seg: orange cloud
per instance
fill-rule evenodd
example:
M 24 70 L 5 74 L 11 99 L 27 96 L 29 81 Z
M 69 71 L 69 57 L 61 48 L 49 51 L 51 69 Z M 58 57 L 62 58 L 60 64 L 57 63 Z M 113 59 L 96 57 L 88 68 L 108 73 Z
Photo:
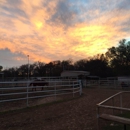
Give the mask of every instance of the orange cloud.
M 85 19 L 83 21 L 78 20 L 78 15 L 66 7 L 72 5 L 67 3 L 65 7 L 64 4 L 59 2 L 65 2 L 61 0 L 55 0 L 51 1 L 45 0 L 44 1 L 40 0 L 26 1 L 28 0 L 23 0 L 17 4 L 16 8 L 11 6 L 6 2 L 7 6 L 11 11 L 6 10 L 2 8 L 2 14 L 0 14 L 0 24 L 3 26 L 0 26 L 0 49 L 8 48 L 13 53 L 20 52 L 26 56 L 30 54 L 30 59 L 33 61 L 41 61 L 48 62 L 54 60 L 62 60 L 71 58 L 75 60 L 85 58 L 101 53 L 105 53 L 109 47 L 114 46 L 123 38 L 129 37 L 129 31 L 124 31 L 123 29 L 129 27 L 123 23 L 129 21 L 130 17 L 129 13 L 125 10 L 123 10 L 119 13 L 115 8 L 112 12 L 108 11 L 103 12 L 100 16 L 101 11 L 97 8 L 94 10 L 84 11 L 80 17 Z M 64 8 L 69 10 L 71 15 L 61 16 L 65 14 L 59 12 Z M 92 16 L 89 19 L 85 18 L 86 15 Z M 17 9 L 16 13 L 10 12 L 15 9 Z M 93 15 L 98 17 L 95 18 L 91 18 Z M 70 21 L 68 22 L 68 17 L 70 17 Z M 20 56 L 17 60 L 21 60 Z M 67 20 L 63 21 L 65 17 Z M 122 14 L 125 12 L 125 15 Z

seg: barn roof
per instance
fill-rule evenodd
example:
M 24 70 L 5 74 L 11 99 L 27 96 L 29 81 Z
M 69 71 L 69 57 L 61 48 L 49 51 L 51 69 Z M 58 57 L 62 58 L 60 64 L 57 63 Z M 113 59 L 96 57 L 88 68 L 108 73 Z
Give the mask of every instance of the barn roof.
M 91 73 L 87 71 L 64 71 L 61 73 L 61 77 L 70 77 L 82 75 L 87 76 Z

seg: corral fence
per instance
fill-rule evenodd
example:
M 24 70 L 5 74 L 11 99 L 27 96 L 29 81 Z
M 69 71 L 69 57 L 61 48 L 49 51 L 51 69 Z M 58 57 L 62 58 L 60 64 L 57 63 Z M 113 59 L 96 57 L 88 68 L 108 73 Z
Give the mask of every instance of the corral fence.
M 84 79 L 78 79 L 77 75 L 76 77 L 67 77 L 69 78 L 63 77 L 58 76 L 56 77 L 29 77 L 29 80 L 28 77 L 5 77 L 1 79 L 0 80 L 1 82 L 6 81 L 6 82 L 9 81 L 7 82 L 18 81 L 25 81 L 37 79 L 42 79 L 49 82 L 52 81 L 60 81 L 65 80 L 69 82 L 69 81 L 71 82 L 73 80 L 81 80 L 82 86 L 85 87 L 96 88 L 94 87 L 99 88 L 109 88 L 118 89 L 122 89 L 121 83 L 124 82 L 129 90 L 130 86 L 130 77 L 115 77 L 99 78 L 101 77 L 96 78 L 92 76 L 92 78 L 90 79 L 82 78 Z
M 88 80 L 84 81 L 84 86 L 92 88 L 94 87 L 95 89 L 95 87 L 98 88 L 106 88 L 121 89 L 130 89 L 130 80 L 123 81 L 115 80 L 104 79 L 101 79 L 97 80 Z M 123 88 L 121 84 L 123 83 L 122 82 L 124 82 L 126 84 L 126 88 L 125 85 Z
M 95 87 L 96 86 L 100 88 L 101 86 L 101 88 L 106 87 L 106 88 L 109 87 L 115 88 L 121 83 L 117 80 L 110 80 L 104 79 L 101 79 L 97 80 L 87 80 L 86 85 L 86 86 L 91 87 Z
M 105 122 L 109 120 L 109 125 L 114 127 L 114 124 L 116 128 L 119 124 L 123 124 L 124 126 L 124 130 L 126 130 L 126 125 L 130 125 L 130 97 L 129 99 L 130 95 L 130 91 L 121 91 L 123 92 L 118 92 L 118 93 L 110 97 L 98 104 L 97 105 L 97 112 L 98 126 L 98 130 L 101 130 L 104 126 Z M 104 123 L 101 123 L 99 122 L 100 120 L 105 121 Z M 117 123 L 117 124 L 112 123 L 115 122 Z M 110 122 L 111 122 L 112 122 L 111 125 Z M 108 125 L 107 122 L 106 124 Z
M 43 79 L 51 81 L 51 80 L 55 81 L 53 80 L 58 80 L 63 79 L 61 77 L 57 76 L 53 77 L 4 77 L 0 78 L 0 82 L 7 81 L 26 81 L 36 79 Z
M 56 98 L 59 95 L 63 95 L 72 94 L 72 97 L 74 97 L 76 93 L 79 93 L 80 96 L 82 93 L 82 85 L 80 80 L 71 81 L 63 80 L 58 80 L 56 81 L 36 81 L 34 82 L 36 83 L 41 84 L 45 84 L 43 83 L 48 82 L 48 85 L 36 85 L 38 86 L 31 85 L 34 81 L 20 81 L 6 82 L 0 82 L 0 103 L 15 101 L 22 100 L 26 100 L 26 105 L 29 106 L 29 99 L 43 98 L 46 97 L 52 97 L 52 96 Z

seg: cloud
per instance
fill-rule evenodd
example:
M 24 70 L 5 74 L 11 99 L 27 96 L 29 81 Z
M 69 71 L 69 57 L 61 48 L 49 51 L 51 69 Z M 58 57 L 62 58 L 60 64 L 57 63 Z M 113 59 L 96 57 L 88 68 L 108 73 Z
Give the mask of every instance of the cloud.
M 26 56 L 23 54 L 19 52 L 15 52 L 15 53 L 12 52 L 7 48 L 3 49 L 1 49 L 0 52 L 0 65 L 4 66 L 4 68 L 13 67 L 17 67 L 23 64 L 27 64 L 28 63 L 27 60 L 28 62 L 27 56 Z
M 130 10 L 130 6 L 128 5 L 130 5 L 130 1 L 128 0 L 122 0 L 119 4 L 117 8 L 120 10 Z
M 71 58 L 75 60 L 81 59 L 101 53 L 106 53 L 107 49 L 118 44 L 118 41 L 124 38 L 129 38 L 130 28 L 129 30 L 130 18 L 129 11 L 130 11 L 129 7 L 125 7 L 129 4 L 129 0 L 112 0 L 114 1 L 106 0 L 107 1 L 99 0 L 94 1 L 90 0 L 56 0 L 35 0 L 31 1 L 25 0 L 6 0 L 0 3 L 0 26 L 0 53 L 4 54 L 6 53 L 5 48 L 11 53 L 10 57 L 15 57 L 13 53 L 16 55 L 20 53 L 19 58 L 14 60 L 21 64 L 23 62 L 18 59 L 22 59 L 23 56 L 29 55 L 32 62 L 35 61 L 39 61 L 48 62 L 54 60 L 62 60 Z
M 61 24 L 61 23 L 65 25 L 65 26 L 69 26 L 73 24 L 71 23 L 74 22 L 74 17 L 75 19 L 76 12 L 73 12 L 75 11 L 70 9 L 70 5 L 68 1 L 68 0 L 64 1 L 59 1 L 55 9 L 55 13 L 54 13 L 49 21 L 57 24 L 57 23 Z

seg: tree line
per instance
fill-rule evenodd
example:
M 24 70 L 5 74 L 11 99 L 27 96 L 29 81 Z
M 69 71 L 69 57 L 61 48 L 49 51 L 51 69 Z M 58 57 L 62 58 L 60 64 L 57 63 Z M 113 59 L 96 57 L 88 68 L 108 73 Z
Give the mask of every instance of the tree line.
M 74 62 L 70 59 L 61 61 L 60 60 L 54 61 L 52 61 L 48 63 L 41 62 L 39 61 L 29 65 L 28 67 L 28 64 L 21 65 L 20 67 L 14 67 L 3 70 L 1 69 L 4 67 L 0 66 L 0 72 L 3 72 L 5 77 L 24 77 L 28 76 L 28 72 L 29 72 L 29 76 L 35 77 L 40 76 L 60 76 L 61 72 L 65 70 L 89 71 L 91 75 L 103 77 L 123 76 L 129 76 L 130 74 L 130 41 L 126 41 L 125 39 L 122 39 L 117 47 L 114 47 L 108 48 L 107 52 L 104 54 L 99 54 L 90 58 L 84 59 L 79 60 L 73 63 Z

